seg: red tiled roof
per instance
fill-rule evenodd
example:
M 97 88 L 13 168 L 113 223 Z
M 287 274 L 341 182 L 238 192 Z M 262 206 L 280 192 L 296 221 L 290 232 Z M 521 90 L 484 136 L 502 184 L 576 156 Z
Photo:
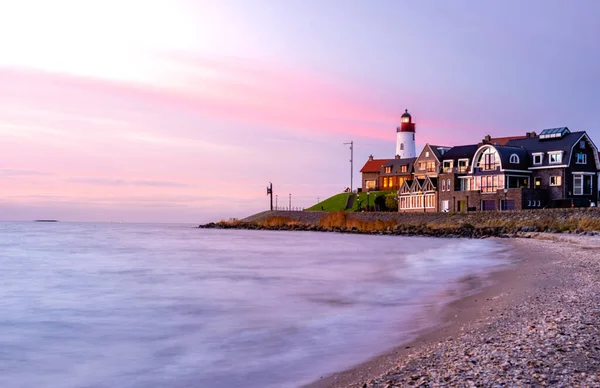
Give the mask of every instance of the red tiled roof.
M 374 159 L 366 162 L 362 169 L 359 171 L 362 173 L 371 173 L 380 172 L 381 167 L 386 163 L 392 160 L 393 159 Z
M 490 140 L 490 144 L 494 144 L 497 145 L 502 146 L 506 145 L 507 142 L 511 140 L 525 139 L 527 137 L 525 136 L 508 136 L 510 137 L 505 137 L 491 138 Z

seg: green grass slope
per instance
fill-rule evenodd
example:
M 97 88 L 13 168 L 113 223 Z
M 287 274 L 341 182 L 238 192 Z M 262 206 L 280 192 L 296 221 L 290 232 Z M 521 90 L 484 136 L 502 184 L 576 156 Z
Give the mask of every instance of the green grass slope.
M 345 210 L 345 206 L 348 193 L 339 193 L 305 210 L 310 211 L 325 211 L 332 212 Z M 358 211 L 358 203 L 360 203 L 363 210 L 367 205 L 367 194 L 363 192 L 358 194 L 353 208 L 348 211 Z M 368 200 L 370 206 L 374 206 L 374 202 L 377 197 L 384 196 L 393 192 L 385 191 L 379 191 L 375 192 L 370 192 Z

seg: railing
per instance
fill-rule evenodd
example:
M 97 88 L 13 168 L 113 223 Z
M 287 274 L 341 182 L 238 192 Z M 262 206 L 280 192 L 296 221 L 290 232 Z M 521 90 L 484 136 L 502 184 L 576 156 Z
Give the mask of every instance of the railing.
M 274 211 L 303 211 L 306 210 L 302 207 L 274 207 Z

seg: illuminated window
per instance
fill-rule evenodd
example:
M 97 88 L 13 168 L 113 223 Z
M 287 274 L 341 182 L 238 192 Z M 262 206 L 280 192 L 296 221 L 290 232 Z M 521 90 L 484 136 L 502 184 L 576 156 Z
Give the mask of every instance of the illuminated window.
M 551 176 L 550 179 L 550 186 L 560 186 L 562 183 L 562 177 L 560 176 Z
M 453 167 L 453 161 L 449 160 L 451 161 L 444 161 L 443 164 L 443 171 L 446 172 L 451 172 Z
M 496 170 L 500 165 L 500 161 L 498 153 L 494 148 L 488 147 L 480 154 L 477 163 L 478 167 L 485 171 Z
M 383 184 L 383 185 L 386 189 L 388 186 L 388 178 L 386 177 L 384 177 Z
M 468 160 L 467 159 L 463 159 L 458 161 L 458 172 L 463 173 L 467 171 L 468 164 Z
M 434 172 L 436 171 L 435 166 L 435 162 L 427 162 L 427 172 Z
M 534 184 L 535 188 L 540 188 L 541 186 L 541 179 L 540 177 L 536 177 L 534 180 Z
M 401 172 L 407 172 L 407 167 L 408 166 L 405 165 L 401 166 Z
M 386 166 L 385 169 L 385 173 L 391 173 L 391 166 Z
M 425 170 L 426 168 L 426 163 L 424 162 L 419 162 L 419 170 Z
M 447 179 L 447 190 L 450 191 L 451 189 L 451 183 L 450 179 Z
M 426 157 L 429 157 L 430 156 L 428 150 L 425 154 Z

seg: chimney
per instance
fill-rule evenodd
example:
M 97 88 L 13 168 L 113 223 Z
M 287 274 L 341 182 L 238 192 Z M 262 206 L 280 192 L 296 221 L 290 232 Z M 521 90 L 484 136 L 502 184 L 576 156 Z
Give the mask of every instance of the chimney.
M 489 143 L 491 141 L 491 137 L 490 135 L 486 135 L 482 141 L 484 143 Z
M 374 160 L 373 155 L 370 155 L 368 160 L 371 161 L 373 161 Z
M 396 154 L 395 159 L 400 159 L 400 157 L 401 156 L 397 155 Z
M 527 132 L 526 134 L 526 138 L 533 138 L 537 136 L 536 132 Z

